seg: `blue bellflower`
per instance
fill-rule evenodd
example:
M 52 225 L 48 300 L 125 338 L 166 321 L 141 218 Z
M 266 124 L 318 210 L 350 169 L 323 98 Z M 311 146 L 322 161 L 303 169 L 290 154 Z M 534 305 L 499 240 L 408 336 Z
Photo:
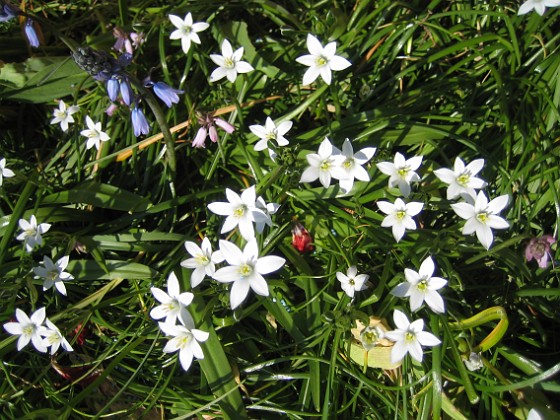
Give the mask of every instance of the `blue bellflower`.
M 179 103 L 179 98 L 178 94 L 184 93 L 184 91 L 175 89 L 163 82 L 152 82 L 149 77 L 143 81 L 146 88 L 153 88 L 155 94 L 170 108 L 173 103 Z
M 11 5 L 3 2 L 4 1 L 0 1 L 0 23 L 8 21 L 14 18 L 18 15 L 19 9 L 14 6 Z
M 143 134 L 148 134 L 150 130 L 150 126 L 141 108 L 136 106 L 132 109 L 131 116 L 133 126 L 134 134 L 137 137 Z
M 35 48 L 39 47 L 40 43 L 38 35 L 35 28 L 35 24 L 33 20 L 31 19 L 27 19 L 25 23 L 24 30 L 25 34 L 30 45 L 30 46 Z

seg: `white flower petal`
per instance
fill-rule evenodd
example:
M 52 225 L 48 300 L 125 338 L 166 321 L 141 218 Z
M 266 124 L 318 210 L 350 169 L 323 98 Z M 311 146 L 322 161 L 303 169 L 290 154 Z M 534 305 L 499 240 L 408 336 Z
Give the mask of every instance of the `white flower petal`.
M 266 256 L 258 259 L 255 265 L 257 272 L 264 275 L 278 270 L 285 264 L 286 260 L 283 258 L 276 256 Z
M 246 298 L 248 294 L 250 287 L 250 283 L 246 280 L 242 280 L 240 281 L 236 281 L 233 283 L 230 295 L 230 304 L 232 309 L 237 308 Z

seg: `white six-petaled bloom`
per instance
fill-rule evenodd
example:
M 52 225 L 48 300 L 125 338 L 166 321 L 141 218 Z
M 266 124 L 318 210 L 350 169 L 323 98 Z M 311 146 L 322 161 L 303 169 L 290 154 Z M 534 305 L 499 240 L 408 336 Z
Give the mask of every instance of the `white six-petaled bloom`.
M 413 312 L 419 309 L 424 301 L 435 313 L 445 313 L 445 308 L 444 301 L 437 291 L 447 284 L 447 280 L 439 277 L 432 277 L 435 269 L 435 265 L 431 257 L 427 257 L 422 263 L 418 272 L 407 268 L 404 270 L 406 281 L 396 286 L 390 293 L 398 297 L 410 297 L 410 308 Z
M 81 135 L 87 138 L 86 148 L 89 149 L 95 146 L 98 150 L 100 147 L 100 142 L 108 141 L 111 138 L 106 133 L 102 131 L 102 127 L 101 122 L 94 123 L 92 119 L 88 116 L 86 116 L 86 123 L 89 129 L 82 130 Z
M 221 47 L 222 55 L 216 54 L 209 54 L 212 61 L 219 66 L 210 74 L 210 81 L 213 82 L 220 80 L 225 76 L 232 84 L 236 80 L 238 73 L 247 73 L 255 69 L 249 64 L 249 63 L 241 60 L 243 54 L 244 48 L 240 47 L 234 52 L 230 43 L 228 40 L 224 40 Z
M 272 227 L 272 222 L 271 215 L 276 213 L 281 205 L 277 203 L 266 203 L 263 198 L 259 196 L 256 201 L 255 204 L 256 209 L 261 210 L 263 217 L 260 215 L 256 218 L 255 223 L 255 227 L 258 233 L 262 233 L 264 229 L 265 225 Z
M 347 68 L 352 65 L 348 60 L 340 56 L 335 55 L 336 51 L 336 42 L 330 42 L 324 47 L 315 36 L 308 34 L 307 39 L 307 46 L 309 54 L 298 57 L 296 60 L 299 63 L 309 67 L 306 71 L 303 78 L 303 85 L 308 85 L 315 81 L 320 74 L 325 83 L 330 84 L 331 82 L 332 71 L 339 71 Z
M 528 0 L 523 3 L 520 7 L 518 11 L 518 15 L 523 15 L 528 13 L 534 9 L 541 17 L 545 13 L 546 7 L 556 7 L 560 6 L 560 0 Z
M 381 227 L 392 227 L 392 232 L 394 237 L 397 242 L 403 237 L 406 229 L 412 230 L 416 230 L 416 224 L 412 217 L 417 215 L 423 209 L 423 203 L 419 202 L 414 202 L 406 203 L 400 198 L 397 197 L 394 204 L 386 201 L 381 201 L 377 202 L 377 205 L 381 211 L 387 215 L 382 222 Z
M 452 204 L 451 206 L 457 215 L 466 220 L 465 224 L 462 230 L 463 235 L 469 235 L 475 232 L 480 243 L 488 250 L 493 242 L 493 236 L 492 229 L 505 229 L 509 227 L 509 223 L 504 219 L 497 215 L 507 206 L 509 199 L 508 195 L 503 195 L 495 198 L 489 202 L 484 193 L 480 191 L 477 196 L 474 205 L 465 202 Z
M 32 252 L 33 248 L 37 245 L 41 246 L 43 242 L 42 235 L 47 232 L 51 228 L 51 224 L 46 223 L 42 223 L 38 225 L 35 215 L 31 215 L 29 222 L 24 219 L 19 219 L 19 227 L 24 231 L 16 237 L 17 240 L 24 241 L 25 246 L 28 253 Z
M 7 168 L 6 167 L 6 159 L 1 157 L 0 162 L 0 187 L 3 183 L 3 178 L 9 178 L 15 176 L 15 173 L 11 170 Z
M 170 36 L 172 40 L 180 39 L 181 41 L 182 48 L 185 54 L 188 53 L 192 43 L 200 44 L 201 41 L 197 33 L 206 30 L 209 26 L 209 24 L 205 22 L 201 22 L 193 23 L 193 19 L 191 14 L 189 11 L 183 20 L 179 16 L 173 15 L 168 15 L 171 22 L 177 29 L 172 32 Z
M 282 147 L 288 145 L 289 141 L 283 136 L 292 128 L 293 122 L 291 121 L 284 121 L 276 125 L 270 117 L 267 117 L 264 126 L 260 125 L 254 125 L 248 126 L 251 132 L 261 139 L 254 145 L 254 151 L 261 151 L 267 149 L 272 160 L 274 161 L 276 157 L 276 153 L 269 146 L 269 141 L 274 141 L 278 146 Z
M 46 316 L 46 310 L 44 306 L 43 308 L 38 309 L 29 317 L 21 309 L 17 308 L 15 314 L 18 322 L 9 322 L 4 325 L 5 330 L 12 335 L 18 335 L 20 336 L 17 343 L 17 350 L 20 351 L 31 341 L 34 347 L 39 351 L 44 353 L 48 349 L 42 344 L 41 328 Z
M 254 238 L 247 243 L 242 252 L 234 243 L 220 239 L 220 249 L 229 266 L 218 269 L 213 277 L 216 281 L 224 283 L 233 283 L 230 294 L 230 304 L 233 309 L 237 308 L 246 298 L 250 288 L 259 295 L 264 296 L 269 296 L 268 285 L 263 275 L 279 270 L 285 263 L 285 259 L 277 256 L 265 256 L 259 258 L 257 240 Z
M 261 210 L 256 207 L 256 190 L 254 185 L 244 191 L 240 195 L 226 187 L 226 196 L 229 202 L 216 202 L 208 204 L 208 208 L 214 213 L 223 216 L 227 216 L 220 233 L 226 233 L 232 230 L 239 225 L 239 230 L 244 239 L 249 240 L 255 236 L 253 222 L 258 223 L 266 223 L 266 214 Z
M 154 296 L 161 304 L 153 308 L 149 313 L 152 318 L 157 320 L 165 318 L 165 323 L 176 324 L 177 318 L 184 325 L 189 325 L 193 323 L 192 317 L 186 308 L 192 301 L 194 297 L 193 293 L 187 292 L 181 293 L 179 283 L 175 273 L 172 272 L 168 277 L 167 282 L 167 293 L 157 287 L 152 287 L 151 291 Z
M 341 287 L 346 294 L 351 298 L 353 298 L 356 291 L 361 291 L 367 289 L 369 285 L 368 283 L 369 275 L 363 274 L 358 274 L 356 266 L 350 266 L 347 271 L 347 275 L 341 272 L 336 272 L 336 278 L 341 282 Z
M 58 292 L 65 296 L 67 295 L 66 287 L 63 282 L 65 281 L 74 279 L 73 275 L 64 271 L 68 265 L 69 261 L 69 256 L 65 256 L 61 258 L 54 263 L 49 257 L 45 256 L 43 258 L 43 266 L 34 267 L 33 270 L 36 276 L 44 279 L 43 290 L 48 290 L 54 285 Z
M 449 185 L 447 189 L 447 199 L 451 200 L 459 196 L 464 196 L 462 198 L 471 197 L 474 202 L 476 197 L 476 193 L 475 189 L 480 189 L 486 187 L 486 182 L 476 176 L 482 169 L 484 165 L 484 159 L 477 159 L 465 166 L 464 162 L 458 157 L 456 157 L 454 165 L 454 169 L 443 168 L 435 170 L 434 173 L 440 180 Z
M 397 329 L 385 333 L 385 338 L 395 342 L 391 352 L 391 362 L 396 363 L 403 359 L 408 352 L 415 361 L 421 362 L 423 358 L 423 352 L 421 346 L 433 346 L 438 345 L 442 342 L 436 336 L 429 332 L 423 331 L 424 325 L 424 320 L 420 319 L 410 322 L 404 313 L 395 309 L 393 315 L 393 319 Z
M 53 110 L 53 118 L 49 124 L 60 124 L 61 129 L 65 132 L 68 130 L 69 123 L 75 123 L 74 119 L 71 115 L 79 111 L 79 106 L 75 105 L 68 107 L 63 100 L 60 100 L 58 109 Z
M 193 288 L 198 286 L 207 274 L 211 278 L 215 272 L 215 264 L 222 262 L 223 258 L 220 251 L 213 252 L 211 244 L 208 238 L 204 237 L 200 247 L 194 242 L 190 241 L 186 241 L 184 245 L 187 251 L 192 257 L 181 262 L 181 266 L 190 269 L 194 269 L 191 275 L 191 287 Z
M 318 179 L 325 188 L 329 187 L 332 178 L 339 179 L 344 176 L 344 172 L 341 167 L 344 157 L 339 149 L 333 146 L 328 138 L 325 138 L 320 145 L 317 154 L 313 153 L 307 154 L 306 157 L 309 165 L 303 172 L 299 182 L 312 182 Z
M 168 353 L 179 351 L 179 360 L 182 367 L 187 372 L 192 363 L 193 357 L 200 359 L 204 359 L 203 351 L 199 343 L 204 342 L 209 338 L 209 333 L 204 331 L 200 330 L 194 328 L 194 323 L 190 323 L 187 325 L 176 325 L 160 322 L 159 325 L 160 329 L 167 335 L 172 337 L 164 347 L 163 352 Z
M 50 347 L 51 349 L 50 353 L 53 355 L 56 353 L 60 346 L 65 350 L 69 352 L 74 351 L 70 344 L 57 327 L 47 317 L 46 322 L 46 327 L 42 326 L 40 332 L 43 337 L 42 344 L 45 347 Z
M 389 188 L 398 187 L 404 197 L 408 197 L 411 191 L 410 183 L 420 181 L 419 175 L 415 172 L 420 166 L 422 162 L 423 156 L 415 156 L 407 160 L 401 153 L 397 152 L 395 155 L 393 163 L 389 162 L 380 162 L 376 165 L 379 170 L 386 175 L 390 176 L 389 181 Z
M 363 166 L 365 164 L 372 158 L 377 148 L 372 147 L 368 147 L 354 153 L 350 139 L 345 139 L 342 148 L 342 155 L 344 159 L 340 164 L 342 172 L 339 184 L 342 190 L 347 194 L 351 190 L 355 179 L 366 182 L 370 180 L 369 174 Z

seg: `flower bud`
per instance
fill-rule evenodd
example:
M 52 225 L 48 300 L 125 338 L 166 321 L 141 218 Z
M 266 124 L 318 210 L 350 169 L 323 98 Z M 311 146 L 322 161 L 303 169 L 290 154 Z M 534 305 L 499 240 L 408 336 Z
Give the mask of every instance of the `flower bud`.
M 312 244 L 313 239 L 310 234 L 304 226 L 296 220 L 292 229 L 292 246 L 296 249 L 301 253 L 310 252 L 315 248 Z

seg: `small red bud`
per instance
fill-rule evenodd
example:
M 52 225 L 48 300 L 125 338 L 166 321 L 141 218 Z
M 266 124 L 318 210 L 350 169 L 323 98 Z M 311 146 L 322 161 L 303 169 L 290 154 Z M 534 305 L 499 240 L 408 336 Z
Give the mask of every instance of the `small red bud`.
M 78 334 L 78 335 L 75 342 L 77 345 L 82 346 L 85 344 L 85 341 L 90 332 L 87 326 L 82 326 L 81 322 L 74 330 L 74 335 Z
M 299 222 L 296 220 L 292 229 L 292 246 L 296 249 L 301 253 L 310 252 L 315 248 L 312 244 L 313 239 L 307 229 Z

